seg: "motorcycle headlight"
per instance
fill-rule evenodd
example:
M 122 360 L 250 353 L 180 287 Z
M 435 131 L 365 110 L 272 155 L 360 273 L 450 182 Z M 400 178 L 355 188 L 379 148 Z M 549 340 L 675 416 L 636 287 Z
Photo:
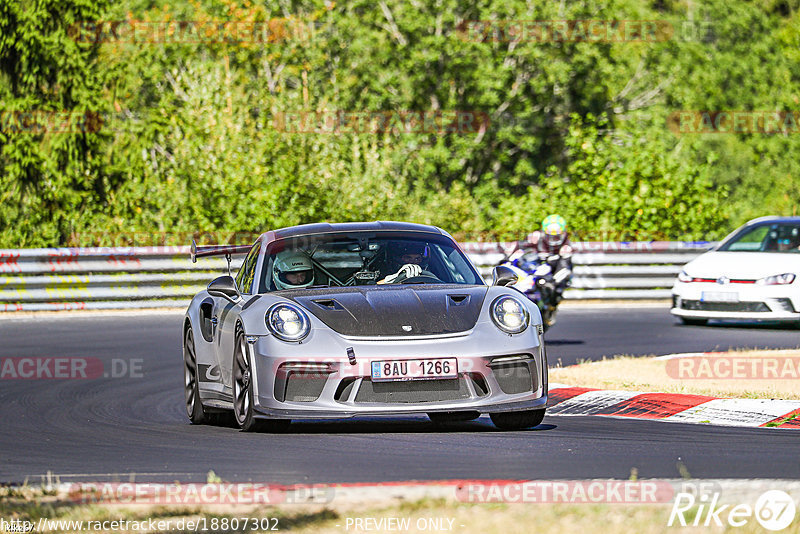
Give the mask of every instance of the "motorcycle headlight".
M 505 295 L 497 298 L 493 301 L 490 307 L 490 314 L 493 321 L 498 328 L 506 333 L 515 334 L 523 332 L 528 327 L 530 320 L 528 312 L 524 304 L 517 299 L 511 296 Z
M 516 289 L 523 293 L 530 291 L 533 287 L 534 283 L 534 279 L 530 276 L 526 276 L 513 285 Z
M 294 305 L 285 303 L 279 303 L 271 307 L 267 312 L 265 319 L 269 330 L 278 338 L 284 341 L 295 342 L 300 341 L 306 337 L 310 330 L 310 323 L 307 315 L 298 307 Z
M 763 285 L 785 285 L 793 283 L 796 277 L 794 273 L 785 273 L 783 274 L 770 276 L 757 280 L 756 284 Z
M 681 282 L 685 283 L 693 281 L 693 277 L 689 276 L 685 271 L 681 271 L 678 275 L 678 281 Z

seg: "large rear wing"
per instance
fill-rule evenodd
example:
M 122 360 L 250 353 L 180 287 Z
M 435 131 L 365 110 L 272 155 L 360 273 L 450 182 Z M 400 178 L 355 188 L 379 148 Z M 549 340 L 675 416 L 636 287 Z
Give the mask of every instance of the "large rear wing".
M 226 256 L 230 263 L 230 255 L 247 254 L 254 245 L 216 245 L 198 246 L 194 240 L 192 240 L 190 252 L 191 259 L 193 263 L 196 263 L 197 258 L 201 257 L 218 256 Z

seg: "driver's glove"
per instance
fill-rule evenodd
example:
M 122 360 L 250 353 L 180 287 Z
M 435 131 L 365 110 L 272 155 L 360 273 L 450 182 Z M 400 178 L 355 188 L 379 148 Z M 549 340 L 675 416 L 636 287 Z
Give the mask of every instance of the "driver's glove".
M 421 266 L 414 264 L 406 264 L 401 267 L 397 273 L 388 276 L 380 283 L 392 283 L 400 279 L 407 279 L 419 276 L 422 271 Z

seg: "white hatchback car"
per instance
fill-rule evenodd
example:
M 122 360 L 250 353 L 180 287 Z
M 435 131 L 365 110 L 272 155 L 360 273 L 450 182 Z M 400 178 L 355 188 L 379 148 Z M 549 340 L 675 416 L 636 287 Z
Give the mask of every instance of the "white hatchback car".
M 688 263 L 679 275 L 672 289 L 673 299 L 671 313 L 679 317 L 684 324 L 706 324 L 709 319 L 728 319 L 800 321 L 800 249 L 800 217 L 764 217 L 752 220 L 728 236 L 713 249 Z

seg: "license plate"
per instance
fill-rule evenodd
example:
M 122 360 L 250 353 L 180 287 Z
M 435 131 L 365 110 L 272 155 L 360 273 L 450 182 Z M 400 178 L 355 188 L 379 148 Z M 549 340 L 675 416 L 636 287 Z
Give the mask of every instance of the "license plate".
M 738 293 L 734 292 L 702 292 L 701 297 L 701 301 L 706 302 L 739 302 L 739 297 Z
M 371 362 L 371 381 L 392 381 L 438 379 L 457 378 L 457 358 L 446 358 L 444 359 L 422 359 L 375 361 Z

